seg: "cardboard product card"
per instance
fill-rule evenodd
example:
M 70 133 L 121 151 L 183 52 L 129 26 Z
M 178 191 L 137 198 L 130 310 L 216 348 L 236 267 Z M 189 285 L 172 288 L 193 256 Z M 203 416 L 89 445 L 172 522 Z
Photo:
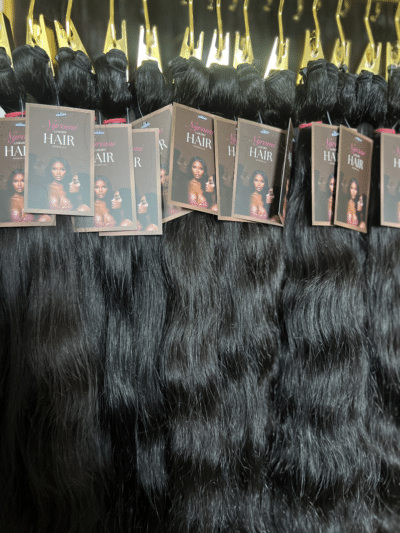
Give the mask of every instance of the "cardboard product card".
M 131 128 L 129 124 L 112 124 L 108 125 L 96 126 L 94 134 L 94 147 L 95 153 L 94 158 L 95 176 L 93 182 L 94 217 L 74 217 L 74 229 L 79 232 L 88 231 L 105 232 L 119 230 L 135 229 L 137 225 L 135 205 L 135 188 L 132 147 Z
M 338 167 L 338 182 L 336 188 L 336 198 L 335 207 L 334 224 L 354 230 L 367 233 L 367 217 L 369 200 L 372 156 L 373 141 L 367 137 L 360 134 L 357 131 L 340 125 L 339 136 Z
M 282 175 L 282 182 L 279 205 L 279 219 L 283 227 L 286 215 L 287 205 L 287 197 L 290 183 L 290 179 L 292 166 L 292 157 L 294 137 L 294 131 L 291 119 L 289 119 L 289 123 L 286 138 L 285 154 L 284 161 L 284 165 Z
M 285 158 L 286 138 L 288 134 L 283 130 L 239 118 L 234 181 L 233 204 L 232 216 L 242 219 L 257 222 L 282 225 L 279 213 L 279 206 L 281 197 L 282 175 Z
M 218 214 L 215 166 L 213 115 L 178 104 L 173 104 L 173 113 L 172 140 L 171 146 L 170 165 L 173 173 L 170 173 L 169 202 L 175 205 L 212 214 Z
M 336 188 L 337 155 L 339 143 L 339 127 L 315 123 L 312 126 L 312 221 L 313 225 L 329 226 L 333 224 L 333 218 Z
M 24 118 L 4 118 L 0 120 L 0 227 L 48 226 L 55 226 L 55 216 L 40 214 L 27 213 L 24 208 L 25 182 L 25 136 L 26 124 Z
M 110 235 L 124 235 L 128 234 L 137 235 L 158 235 L 162 234 L 162 230 L 161 183 L 159 178 L 160 174 L 159 135 L 159 128 L 146 129 L 137 130 L 131 129 L 135 184 L 137 227 L 137 231 L 114 232 L 107 234 Z M 101 232 L 100 235 L 107 235 Z
M 26 187 L 24 202 L 25 211 L 42 213 L 93 216 L 94 212 L 93 198 L 94 154 L 93 140 L 94 126 L 94 111 L 35 104 L 26 104 L 26 129 L 27 133 L 25 165 Z
M 381 135 L 381 225 L 400 228 L 400 136 L 395 134 L 383 133 Z
M 237 138 L 237 122 L 216 116 L 214 116 L 215 152 L 217 191 L 218 189 L 218 219 L 231 221 L 240 220 L 232 217 L 233 182 L 235 166 L 235 162 Z
M 172 168 L 170 168 L 170 164 L 172 121 L 173 106 L 169 105 L 142 118 L 131 123 L 133 129 L 159 128 L 160 168 L 160 175 L 162 195 L 162 219 L 163 223 L 187 214 L 190 211 L 171 204 L 168 200 L 168 194 L 170 182 L 170 177 L 172 173 Z

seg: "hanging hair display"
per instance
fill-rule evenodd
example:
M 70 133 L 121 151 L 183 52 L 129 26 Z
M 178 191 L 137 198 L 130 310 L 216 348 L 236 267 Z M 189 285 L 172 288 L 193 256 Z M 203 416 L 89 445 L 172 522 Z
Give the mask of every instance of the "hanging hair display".
M 391 224 L 400 226 L 400 175 L 382 172 L 381 143 L 383 134 L 400 130 L 400 57 L 397 44 L 387 48 L 388 81 L 366 69 L 355 75 L 334 65 L 348 60 L 348 45 L 339 26 L 341 50 L 335 46 L 332 62 L 317 58 L 302 69 L 298 86 L 295 71 L 274 69 L 296 63 L 283 32 L 282 1 L 279 6 L 279 33 L 262 78 L 251 44 L 246 0 L 243 5 L 245 36 L 235 41 L 234 66 L 229 65 L 229 38 L 222 32 L 221 7 L 217 1 L 218 30 L 214 32 L 207 67 L 203 61 L 203 35 L 194 43 L 193 2 L 189 1 L 189 25 L 180 54 L 163 74 L 157 32 L 151 28 L 145 0 L 136 71 L 129 76 L 128 44 L 123 23 L 121 41 L 116 36 L 112 1 L 104 53 L 91 62 L 70 19 L 72 2 L 68 1 L 65 30 L 56 22 L 58 50 L 48 25 L 33 20 L 33 1 L 29 10 L 27 41 L 10 55 L 5 26 L 0 25 L 0 107 L 16 119 L 16 131 L 18 158 L 8 144 L 4 154 L 13 164 L 0 169 L 0 207 L 4 213 L 0 237 L 0 532 L 13 533 L 390 533 L 400 532 L 400 326 L 400 228 L 380 225 L 385 195 L 390 192 Z M 33 149 L 43 114 L 34 125 L 33 106 L 28 108 L 26 141 L 23 115 L 27 102 L 96 111 L 96 149 L 94 181 L 90 156 L 91 137 L 84 137 L 79 157 L 69 157 L 60 131 L 81 127 L 54 118 L 44 121 L 46 153 Z M 152 164 L 165 147 L 152 176 L 143 163 L 150 151 L 146 140 L 133 146 L 134 177 L 113 146 L 112 132 L 150 126 L 160 128 L 159 145 L 150 158 Z M 346 174 L 337 148 L 349 132 L 339 126 L 354 128 L 354 138 L 373 137 L 371 188 L 362 172 Z M 335 126 L 329 172 L 319 172 L 312 134 L 314 121 Z M 305 47 L 302 64 L 310 57 L 321 57 L 316 0 L 312 9 L 316 27 Z M 368 30 L 370 50 L 363 60 L 367 69 L 379 68 L 380 43 L 374 43 Z M 169 51 L 177 46 L 175 21 L 161 41 Z M 104 163 L 109 156 L 120 162 L 120 172 L 111 177 Z M 313 214 L 315 189 L 320 195 L 324 221 Z M 241 154 L 244 138 L 249 140 L 251 164 Z M 348 218 L 346 225 L 335 212 L 335 200 Z M 93 114 L 86 111 L 82 124 L 93 126 Z M 41 207 L 63 213 L 54 220 Z M 106 120 L 127 126 L 100 128 Z M 72 111 L 50 109 L 53 118 Z M 218 151 L 224 142 L 228 147 L 226 159 Z M 269 157 L 276 174 L 262 165 Z M 84 214 L 93 226 L 78 225 Z M 85 154 L 85 168 L 74 160 Z M 49 224 L 35 227 L 41 215 Z M 121 231 L 104 234 L 115 224 Z M 141 150 L 144 186 L 139 171 Z M 166 223 L 161 227 L 162 201 Z M 169 105 L 161 114 L 147 116 Z

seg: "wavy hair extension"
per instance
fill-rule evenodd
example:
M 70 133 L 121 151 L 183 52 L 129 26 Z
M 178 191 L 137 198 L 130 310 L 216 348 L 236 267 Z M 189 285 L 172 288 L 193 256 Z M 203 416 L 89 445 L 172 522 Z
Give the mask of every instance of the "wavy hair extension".
M 366 268 L 366 293 L 368 308 L 368 334 L 371 356 L 371 425 L 380 460 L 380 481 L 378 487 L 378 499 L 376 509 L 377 520 L 376 529 L 378 533 L 398 532 L 400 521 L 400 493 L 399 489 L 400 471 L 400 419 L 398 407 L 400 399 L 400 368 L 398 360 L 398 353 L 400 340 L 396 315 L 400 300 L 399 241 L 398 228 L 380 226 L 380 195 L 384 193 L 380 188 L 380 136 L 376 136 L 374 143 L 373 165 L 369 213 L 371 225 L 368 237 L 368 254 Z M 398 96 L 400 92 L 400 74 L 393 70 L 389 79 L 388 88 L 388 111 L 385 124 L 380 116 L 381 125 L 393 128 L 398 120 L 400 109 L 398 102 Z M 378 84 L 385 86 L 384 80 L 378 78 Z M 382 109 L 384 104 L 380 98 Z
M 163 249 L 164 270 L 168 286 L 167 317 L 164 335 L 164 351 L 165 393 L 168 409 L 168 438 L 169 490 L 170 506 L 167 530 L 176 533 L 185 532 L 227 532 L 232 521 L 232 497 L 228 493 L 229 485 L 227 462 L 228 445 L 226 441 L 228 429 L 225 422 L 223 397 L 226 386 L 225 370 L 221 365 L 218 352 L 218 338 L 220 325 L 221 295 L 218 262 L 221 244 L 218 235 L 219 223 L 213 215 L 194 212 L 164 224 Z M 208 109 L 208 102 L 210 72 L 200 60 L 177 58 L 170 63 L 171 76 L 174 80 L 174 101 L 196 108 Z
M 281 307 L 284 329 L 283 345 L 278 358 L 272 388 L 272 398 L 276 419 L 269 457 L 269 474 L 273 499 L 271 510 L 273 530 L 306 532 L 323 531 L 328 533 L 348 531 L 372 532 L 373 514 L 370 508 L 377 478 L 376 465 L 370 445 L 366 424 L 369 367 L 365 338 L 365 310 L 362 265 L 352 240 L 363 238 L 338 228 L 311 227 L 311 136 L 309 127 L 300 130 L 296 140 L 295 159 L 284 231 L 286 259 L 286 281 L 283 288 Z M 303 86 L 298 87 L 296 98 L 298 122 L 324 119 L 334 108 L 337 100 L 338 74 L 336 67 L 322 59 L 308 64 Z
M 98 399 L 98 350 L 93 348 L 87 329 L 87 320 L 79 298 L 80 290 L 79 264 L 69 217 L 59 217 L 57 228 L 12 228 L 0 236 L 6 240 L 6 247 L 2 246 L 2 266 L 1 273 L 5 296 L 3 305 L 15 331 L 9 338 L 11 359 L 9 363 L 5 425 L 1 446 L 4 457 L 9 457 L 11 474 L 6 496 L 2 501 L 2 518 L 9 531 L 74 532 L 101 531 L 104 520 L 104 482 L 106 468 L 104 464 L 103 443 L 99 430 Z M 39 70 L 42 65 L 42 55 L 38 50 L 31 56 L 28 48 L 28 62 L 25 54 L 17 54 L 13 64 L 29 86 L 29 73 L 25 70 L 35 64 L 32 58 L 39 58 Z M 20 505 L 13 495 L 28 491 L 34 511 Z M 15 458 L 24 464 L 14 483 Z M 43 87 L 53 87 L 54 80 L 42 79 Z M 8 257 L 14 258 L 14 264 L 8 264 Z M 53 103 L 40 99 L 40 103 Z M 15 284 L 8 283 L 14 277 Z M 49 68 L 46 75 L 52 76 Z
M 166 297 L 161 258 L 161 236 L 121 236 L 117 237 L 101 237 L 101 252 L 99 264 L 106 308 L 105 345 L 106 351 L 104 389 L 104 424 L 110 434 L 114 475 L 114 486 L 108 523 L 109 531 L 163 531 L 165 498 L 167 483 L 165 460 L 165 411 L 162 384 L 161 336 L 165 319 Z M 139 82 L 133 92 L 133 82 L 130 89 L 146 110 L 156 108 L 159 100 L 158 79 L 154 79 L 153 88 L 157 88 L 154 94 L 148 92 L 148 84 Z M 118 93 L 109 95 L 103 92 L 102 114 L 110 118 L 120 118 L 118 114 L 123 108 L 122 101 L 118 101 Z M 107 78 L 109 72 L 97 63 L 97 74 L 103 81 L 103 86 L 112 91 L 112 80 Z M 148 68 L 152 71 L 151 61 L 140 72 Z M 121 76 L 117 88 L 124 82 L 120 67 Z M 113 100 L 113 108 L 106 105 Z
M 225 293 L 230 299 L 225 306 L 227 316 L 223 324 L 224 342 L 231 350 L 226 350 L 231 358 L 230 363 L 235 372 L 229 382 L 233 384 L 228 401 L 232 404 L 233 426 L 236 430 L 233 443 L 237 458 L 238 498 L 236 513 L 236 530 L 254 532 L 270 530 L 270 489 L 267 470 L 269 447 L 268 437 L 273 428 L 273 416 L 270 399 L 270 379 L 275 360 L 280 348 L 279 304 L 284 276 L 283 229 L 272 225 L 237 223 L 240 235 L 233 243 L 232 250 L 221 254 L 221 261 L 225 261 L 228 273 L 221 276 L 222 281 L 228 280 L 228 289 Z M 284 115 L 272 125 L 284 128 L 288 126 L 288 119 L 293 111 L 294 97 L 294 76 L 289 72 L 274 73 L 275 82 L 269 79 L 270 91 L 266 92 L 266 85 L 256 69 L 248 65 L 241 65 L 238 69 L 239 95 L 239 117 L 265 122 L 278 114 L 283 101 L 287 102 Z M 275 84 L 279 85 L 280 97 L 274 92 Z M 231 223 L 227 223 L 228 229 L 232 234 Z M 231 246 L 227 241 L 225 249 Z

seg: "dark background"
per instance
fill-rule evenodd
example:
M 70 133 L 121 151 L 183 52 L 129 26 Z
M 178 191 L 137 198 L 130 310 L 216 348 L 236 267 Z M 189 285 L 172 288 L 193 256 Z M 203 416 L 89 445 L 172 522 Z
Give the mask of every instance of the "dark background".
M 159 36 L 164 73 L 167 69 L 168 61 L 179 54 L 184 32 L 188 22 L 188 6 L 181 5 L 181 0 L 148 0 L 150 24 L 157 26 Z M 94 58 L 102 53 L 109 15 L 109 0 L 75 0 L 72 6 L 71 18 L 89 55 Z M 263 73 L 275 38 L 278 34 L 277 14 L 280 0 L 272 0 L 271 11 L 264 10 L 268 0 L 249 0 L 249 22 L 255 61 Z M 299 22 L 293 20 L 297 7 L 297 0 L 286 0 L 283 9 L 283 22 L 285 36 L 290 38 L 290 68 L 297 71 L 304 43 L 305 29 L 315 29 L 312 14 L 312 0 L 304 0 L 304 10 Z M 363 20 L 366 1 L 352 0 L 350 10 L 342 22 L 346 38 L 352 40 L 352 50 L 350 70 L 355 71 L 361 59 L 368 41 Z M 130 62 L 131 70 L 136 66 L 137 45 L 140 25 L 144 23 L 142 2 L 138 0 L 115 0 L 115 22 L 118 31 L 122 18 L 127 21 Z M 322 0 L 318 16 L 321 28 L 322 45 L 326 59 L 330 59 L 338 33 L 335 18 L 337 0 Z M 213 29 L 217 27 L 216 12 L 206 9 L 211 0 L 194 0 L 194 25 L 196 42 L 201 29 L 205 31 L 203 60 L 207 59 L 207 54 L 211 41 Z M 386 41 L 395 41 L 394 14 L 397 3 L 382 4 L 382 12 L 376 22 L 370 22 L 375 39 L 383 42 L 383 61 L 385 57 Z M 236 11 L 228 10 L 233 0 L 221 0 L 224 32 L 230 31 L 232 59 L 234 40 L 234 32 L 238 30 L 244 33 L 243 8 L 243 0 L 239 0 Z M 64 25 L 67 0 L 54 1 L 46 0 L 37 0 L 35 4 L 35 19 L 42 13 L 51 20 L 57 19 Z M 26 19 L 30 0 L 14 0 L 15 17 L 14 32 L 17 46 L 25 43 L 26 29 Z M 372 4 L 371 15 L 375 12 L 375 3 Z

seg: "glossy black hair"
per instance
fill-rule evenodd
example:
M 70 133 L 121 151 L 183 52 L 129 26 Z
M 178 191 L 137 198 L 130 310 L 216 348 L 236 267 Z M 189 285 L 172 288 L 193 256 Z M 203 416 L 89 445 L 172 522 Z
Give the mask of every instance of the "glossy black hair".
M 366 345 L 363 265 L 365 258 L 363 238 L 358 232 L 345 231 L 339 228 L 311 227 L 311 128 L 302 128 L 295 138 L 294 158 L 284 230 L 284 240 L 286 269 L 281 304 L 282 349 L 276 360 L 271 391 L 275 424 L 271 436 L 268 465 L 271 490 L 273 494 L 271 516 L 273 527 L 280 531 L 295 529 L 303 532 L 326 531 L 372 531 L 374 518 L 372 507 L 378 477 L 374 452 L 367 426 L 369 361 Z M 313 120 L 327 120 L 337 104 L 338 92 L 338 69 L 323 59 L 308 63 L 303 85 L 298 86 L 296 96 L 297 123 L 307 123 Z
M 396 316 L 400 305 L 399 248 L 400 242 L 397 228 L 381 226 L 380 183 L 381 148 L 382 136 L 376 133 L 374 141 L 369 210 L 370 226 L 367 239 L 366 286 L 365 296 L 368 314 L 367 331 L 371 363 L 370 384 L 370 425 L 380 474 L 377 495 L 375 500 L 376 528 L 380 533 L 389 533 L 397 528 L 400 521 L 400 493 L 399 489 L 400 471 L 400 420 L 398 408 L 400 397 L 400 369 L 398 356 L 399 338 L 398 322 Z M 369 121 L 375 127 L 394 128 L 400 115 L 398 96 L 400 92 L 400 77 L 398 72 L 392 71 L 387 84 L 380 76 L 372 77 L 371 84 L 377 85 L 378 91 Z

